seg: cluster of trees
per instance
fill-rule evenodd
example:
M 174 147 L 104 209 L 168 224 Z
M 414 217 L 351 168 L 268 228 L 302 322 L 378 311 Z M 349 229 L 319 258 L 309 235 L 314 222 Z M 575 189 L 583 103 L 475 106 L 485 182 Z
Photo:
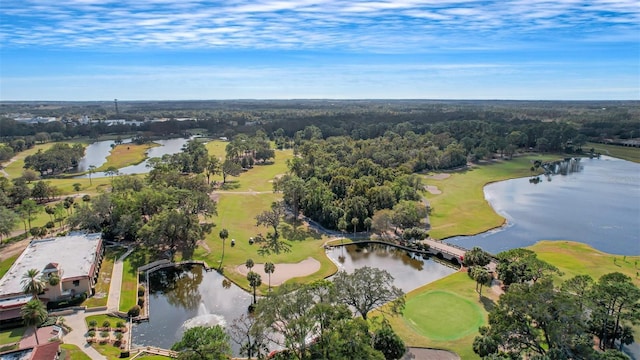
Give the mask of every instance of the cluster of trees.
M 389 309 L 394 314 L 400 313 L 404 305 L 404 293 L 392 285 L 393 278 L 385 271 L 373 268 L 362 268 L 351 274 L 339 272 L 333 282 L 325 280 L 309 284 L 284 284 L 259 301 L 253 311 L 234 320 L 228 328 L 228 333 L 221 327 L 198 327 L 187 330 L 180 341 L 173 346 L 173 350 L 180 351 L 179 359 L 226 359 L 232 353 L 228 342 L 232 341 L 240 346 L 240 353 L 250 358 L 263 358 L 268 352 L 269 343 L 285 349 L 274 357 L 280 359 L 380 359 L 400 359 L 405 352 L 405 345 L 385 320 L 377 324 L 376 329 L 371 329 L 366 317 L 368 312 L 390 301 Z
M 195 248 L 197 241 L 202 239 L 211 230 L 212 224 L 205 222 L 208 217 L 216 213 L 216 204 L 209 196 L 210 187 L 203 174 L 184 176 L 181 171 L 165 163 L 157 163 L 145 179 L 134 176 L 120 176 L 112 179 L 112 191 L 93 198 L 75 211 L 68 220 L 70 226 L 102 232 L 105 239 L 137 241 L 139 240 L 151 249 L 168 252 L 172 258 L 178 250 L 188 256 Z
M 578 275 L 564 282 L 558 287 L 554 285 L 552 275 L 560 273 L 557 268 L 537 258 L 534 252 L 524 249 L 512 249 L 498 254 L 497 272 L 507 291 L 500 298 L 489 314 L 489 325 L 480 328 L 480 335 L 475 338 L 472 349 L 485 359 L 509 359 L 518 358 L 547 359 L 602 359 L 625 358 L 618 350 L 634 341 L 632 325 L 640 319 L 640 290 L 627 275 L 619 273 L 604 274 L 597 282 L 587 275 Z M 465 265 L 469 266 L 469 275 L 477 281 L 476 286 L 489 283 L 492 278 L 484 266 L 491 260 L 487 253 L 477 247 L 465 253 Z M 593 350 L 597 346 L 601 351 Z
M 639 318 L 638 305 L 640 298 L 640 290 L 629 277 L 620 273 L 611 273 L 602 276 L 596 283 L 587 275 L 577 276 L 566 281 L 559 287 L 555 287 L 551 278 L 544 278 L 534 283 L 519 283 L 511 285 L 508 292 L 501 296 L 497 304 L 489 315 L 489 326 L 480 328 L 480 335 L 474 340 L 473 347 L 474 351 L 484 358 L 497 359 L 505 359 L 526 357 L 540 359 L 600 359 L 624 358 L 624 355 L 612 350 L 621 350 L 623 345 L 631 344 L 634 340 L 631 324 Z M 598 348 L 606 352 L 594 351 L 594 336 Z
M 41 176 L 48 175 L 48 174 L 55 175 L 77 167 L 78 163 L 85 153 L 84 146 L 81 144 L 70 145 L 66 143 L 56 143 L 49 149 L 45 151 L 40 150 L 36 153 L 25 158 L 25 163 L 24 167 L 39 171 Z
M 282 192 L 285 203 L 289 206 L 296 217 L 301 213 L 328 228 L 346 231 L 369 230 L 372 226 L 374 214 L 381 210 L 393 210 L 397 215 L 395 224 L 404 228 L 408 228 L 419 225 L 426 215 L 426 207 L 417 201 L 421 200 L 420 192 L 423 187 L 419 176 L 411 174 L 412 170 L 405 167 L 401 160 L 390 160 L 395 155 L 384 152 L 387 147 L 397 148 L 392 142 L 358 141 L 347 138 L 330 138 L 326 140 L 318 139 L 311 130 L 310 137 L 295 148 L 299 155 L 288 162 L 290 173 L 274 181 L 274 190 Z M 406 147 L 398 152 L 406 152 Z

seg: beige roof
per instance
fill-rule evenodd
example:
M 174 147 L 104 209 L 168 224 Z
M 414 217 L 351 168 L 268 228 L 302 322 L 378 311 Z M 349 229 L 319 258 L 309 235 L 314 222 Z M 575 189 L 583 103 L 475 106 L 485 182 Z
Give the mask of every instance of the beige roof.
M 90 234 L 73 233 L 67 236 L 37 240 L 32 240 L 30 244 L 23 252 L 0 281 L 0 298 L 13 294 L 22 293 L 21 277 L 30 269 L 36 269 L 42 273 L 49 264 L 57 264 L 62 273 L 62 281 L 69 278 L 85 276 L 90 275 L 91 268 L 95 261 L 96 253 L 101 243 L 101 233 Z

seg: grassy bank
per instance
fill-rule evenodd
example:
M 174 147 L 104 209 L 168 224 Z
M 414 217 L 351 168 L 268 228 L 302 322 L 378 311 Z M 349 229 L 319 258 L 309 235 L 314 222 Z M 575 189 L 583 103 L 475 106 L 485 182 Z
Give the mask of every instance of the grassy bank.
M 587 143 L 583 148 L 583 150 L 594 148 L 595 152 L 599 152 L 599 153 L 630 161 L 640 163 L 640 148 L 618 146 L 616 145 L 610 145 L 595 143 Z
M 104 171 L 110 167 L 114 167 L 118 169 L 128 166 L 138 164 L 144 161 L 147 157 L 147 151 L 152 148 L 160 145 L 156 143 L 152 143 L 139 145 L 130 143 L 122 144 L 115 146 L 107 157 L 105 163 L 99 167 L 96 171 Z
M 101 265 L 97 282 L 95 288 L 95 295 L 85 300 L 83 305 L 89 307 L 99 307 L 107 305 L 112 273 L 115 260 L 120 256 L 126 252 L 126 248 L 121 247 L 117 248 L 109 247 L 111 248 L 106 248 L 104 258 Z
M 462 171 L 448 173 L 448 178 L 437 180 L 426 174 L 423 179 L 425 184 L 437 186 L 441 194 L 424 193 L 433 208 L 433 212 L 430 216 L 431 225 L 430 236 L 437 239 L 441 239 L 458 235 L 471 235 L 483 232 L 501 226 L 505 220 L 494 211 L 484 197 L 483 188 L 488 183 L 514 178 L 531 176 L 530 168 L 534 160 L 550 160 L 558 157 L 549 155 L 547 156 L 525 156 L 506 161 L 502 161 L 490 164 L 475 166 Z

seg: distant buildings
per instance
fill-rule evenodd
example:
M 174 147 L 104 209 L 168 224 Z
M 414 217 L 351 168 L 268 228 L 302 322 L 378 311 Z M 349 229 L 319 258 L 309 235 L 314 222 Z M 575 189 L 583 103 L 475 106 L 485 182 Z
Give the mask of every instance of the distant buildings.
M 13 320 L 20 317 L 20 308 L 33 297 L 24 293 L 21 282 L 25 273 L 30 269 L 37 269 L 46 285 L 45 292 L 38 297 L 45 302 L 70 299 L 83 293 L 92 294 L 94 290 L 103 256 L 103 247 L 101 233 L 93 234 L 73 234 L 68 236 L 37 240 L 32 240 L 30 244 L 23 252 L 0 281 L 0 323 Z M 59 282 L 49 281 L 54 274 L 59 278 Z

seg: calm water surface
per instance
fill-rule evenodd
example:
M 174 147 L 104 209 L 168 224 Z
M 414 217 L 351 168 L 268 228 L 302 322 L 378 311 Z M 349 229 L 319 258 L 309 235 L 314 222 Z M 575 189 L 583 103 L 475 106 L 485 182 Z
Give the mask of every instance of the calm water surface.
M 425 258 L 421 255 L 381 244 L 355 244 L 334 248 L 327 251 L 327 255 L 339 266 L 340 270 L 344 270 L 350 273 L 357 269 L 365 266 L 381 268 L 387 271 L 395 278 L 394 282 L 396 286 L 407 292 L 426 284 L 442 278 L 458 270 L 435 261 L 430 256 Z
M 120 174 L 136 174 L 147 173 L 151 170 L 147 166 L 149 158 L 157 157 L 161 157 L 166 154 L 175 154 L 181 151 L 182 147 L 191 139 L 181 138 L 173 138 L 175 139 L 157 140 L 153 141 L 161 146 L 151 148 L 147 152 L 148 159 L 137 164 L 118 169 Z M 106 162 L 106 158 L 111 150 L 111 144 L 115 143 L 112 141 L 99 141 L 90 145 L 86 148 L 85 157 L 79 161 L 79 171 L 86 171 L 91 164 L 98 167 Z M 91 177 L 108 177 L 104 172 L 95 172 Z M 86 178 L 90 175 L 86 175 L 78 176 L 78 178 Z M 126 139 L 125 143 L 132 139 Z
M 498 213 L 507 219 L 507 225 L 500 229 L 475 236 L 450 238 L 445 241 L 468 248 L 479 246 L 490 252 L 495 253 L 513 248 L 532 245 L 540 240 L 571 240 L 588 244 L 597 249 L 605 252 L 624 255 L 640 255 L 640 164 L 604 156 L 600 159 L 581 158 L 581 170 L 565 175 L 541 176 L 541 182 L 537 184 L 530 183 L 528 178 L 514 179 L 487 185 L 484 190 L 486 198 Z
M 200 325 L 205 326 L 211 326 L 216 324 L 227 325 L 247 311 L 248 306 L 252 303 L 252 296 L 235 285 L 231 283 L 227 289 L 223 285 L 224 277 L 215 271 L 207 272 L 200 266 L 192 266 L 190 270 L 179 271 L 169 268 L 153 272 L 151 276 L 149 304 L 150 320 L 134 326 L 132 337 L 133 344 L 140 345 L 150 345 L 168 349 L 181 338 L 187 328 Z M 239 349 L 234 347 L 234 351 L 237 355 Z

